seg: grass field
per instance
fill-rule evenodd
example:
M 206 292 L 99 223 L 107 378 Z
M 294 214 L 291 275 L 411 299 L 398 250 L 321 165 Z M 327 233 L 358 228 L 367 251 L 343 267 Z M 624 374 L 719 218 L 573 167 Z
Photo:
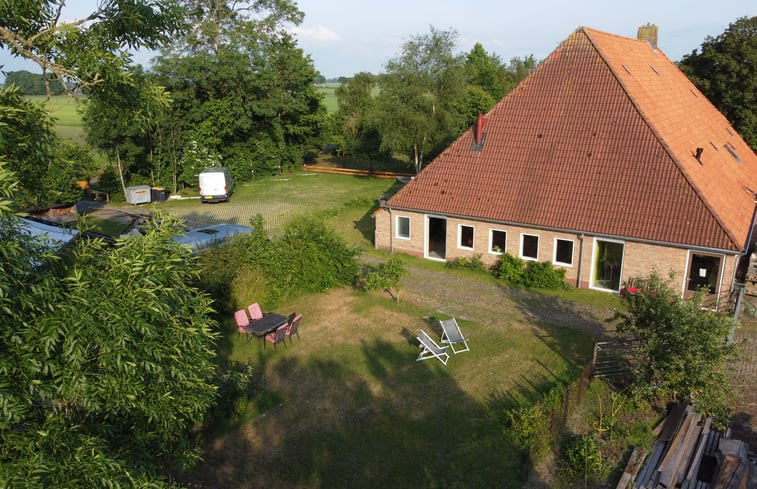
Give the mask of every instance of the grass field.
M 35 102 L 45 105 L 51 115 L 55 120 L 55 126 L 56 130 L 61 137 L 72 140 L 79 143 L 84 143 L 84 137 L 81 115 L 77 112 L 82 103 L 67 95 L 59 95 L 48 98 L 44 96 L 28 96 L 27 98 Z
M 329 114 L 336 112 L 338 108 L 337 98 L 335 92 L 336 88 L 340 85 L 337 83 L 329 83 L 325 84 L 321 84 L 317 85 L 317 90 L 323 94 L 323 102 Z
M 379 196 L 396 190 L 398 183 L 394 180 L 325 174 L 295 173 L 290 175 L 262 179 L 237 185 L 229 203 L 203 204 L 198 199 L 172 200 L 157 204 L 153 204 L 156 208 L 174 213 L 190 223 L 206 224 L 229 223 L 248 225 L 251 218 L 260 213 L 265 219 L 268 233 L 276 234 L 286 220 L 293 215 L 309 212 L 334 214 L 351 207 L 364 210 L 376 204 Z

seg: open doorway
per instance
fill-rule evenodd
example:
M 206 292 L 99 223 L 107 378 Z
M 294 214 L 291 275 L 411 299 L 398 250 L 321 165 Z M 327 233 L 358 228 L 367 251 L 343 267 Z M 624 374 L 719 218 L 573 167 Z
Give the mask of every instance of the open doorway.
M 688 273 L 684 297 L 687 298 L 700 291 L 704 291 L 705 295 L 705 303 L 710 304 L 717 301 L 720 287 L 720 277 L 721 273 L 722 256 L 696 253 L 691 253 L 689 259 Z
M 427 257 L 433 259 L 442 260 L 446 260 L 446 234 L 447 222 L 445 218 L 433 217 L 428 216 L 427 234 Z

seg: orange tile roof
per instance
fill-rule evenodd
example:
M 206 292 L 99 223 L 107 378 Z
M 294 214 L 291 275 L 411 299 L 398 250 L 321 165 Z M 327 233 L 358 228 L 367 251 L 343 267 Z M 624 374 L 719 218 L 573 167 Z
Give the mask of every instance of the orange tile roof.
M 757 185 L 757 157 L 711 103 L 659 49 L 654 49 L 648 42 L 618 36 L 587 28 L 579 28 L 538 66 L 536 70 L 486 114 L 485 139 L 482 151 L 472 151 L 473 128 L 463 134 L 387 203 L 389 207 L 582 232 L 735 251 L 743 250 L 751 226 Z M 703 148 L 698 160 L 697 148 Z

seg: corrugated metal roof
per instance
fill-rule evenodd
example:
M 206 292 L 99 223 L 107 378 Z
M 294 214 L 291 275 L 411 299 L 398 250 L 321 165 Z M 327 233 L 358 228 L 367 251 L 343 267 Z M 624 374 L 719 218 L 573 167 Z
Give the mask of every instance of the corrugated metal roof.
M 471 151 L 472 130 L 468 130 L 388 202 L 388 206 L 560 229 L 731 250 L 742 249 L 750 229 L 757 183 L 757 157 L 724 118 L 663 53 L 646 42 L 579 27 L 523 82 L 487 113 L 486 138 L 482 151 Z M 695 157 L 697 148 L 704 148 L 699 159 Z

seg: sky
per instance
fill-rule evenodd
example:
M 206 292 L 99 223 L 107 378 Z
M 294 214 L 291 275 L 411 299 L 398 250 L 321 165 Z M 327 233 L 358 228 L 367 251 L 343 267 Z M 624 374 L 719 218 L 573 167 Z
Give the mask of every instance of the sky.
M 386 62 L 399 55 L 402 44 L 412 37 L 429 33 L 432 25 L 435 29 L 457 31 L 458 52 L 468 52 L 478 41 L 488 53 L 497 54 L 504 63 L 512 58 L 533 55 L 538 60 L 543 59 L 577 28 L 583 26 L 629 37 L 636 37 L 637 27 L 650 23 L 659 26 L 658 46 L 672 61 L 677 61 L 699 47 L 707 36 L 719 36 L 729 25 L 740 17 L 757 15 L 757 2 L 753 0 L 635 0 L 620 2 L 609 0 L 538 0 L 511 2 L 500 0 L 457 1 L 447 0 L 297 0 L 298 7 L 306 15 L 300 26 L 290 26 L 301 49 L 312 58 L 315 67 L 326 79 L 352 75 L 364 71 L 376 74 L 383 72 Z M 7 51 L 0 51 L 0 63 L 5 71 L 26 70 L 40 72 L 36 65 L 12 58 Z M 65 14 L 69 19 L 85 15 L 94 9 L 97 0 L 70 0 Z M 154 53 L 140 52 L 134 54 L 134 62 L 148 66 Z

